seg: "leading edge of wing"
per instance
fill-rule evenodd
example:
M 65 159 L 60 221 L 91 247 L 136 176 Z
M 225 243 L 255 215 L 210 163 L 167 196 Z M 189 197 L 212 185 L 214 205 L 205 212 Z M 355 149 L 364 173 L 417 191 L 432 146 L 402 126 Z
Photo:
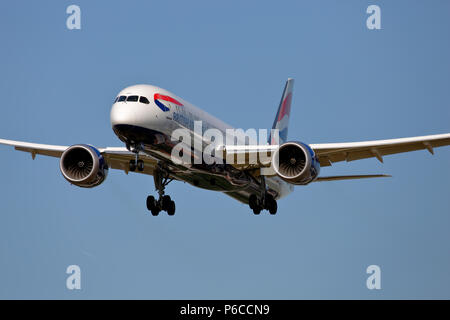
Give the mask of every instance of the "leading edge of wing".
M 59 157 L 69 146 L 42 144 L 27 142 L 11 140 L 4 139 L 0 139 L 0 144 L 11 146 L 13 146 L 16 150 L 42 154 L 38 151 L 48 151 L 56 153 L 59 153 Z M 108 147 L 106 148 L 97 148 L 102 153 L 114 155 L 135 155 L 124 147 Z
M 314 151 L 318 151 L 332 149 L 349 149 L 363 147 L 369 147 L 397 145 L 399 144 L 421 142 L 425 142 L 439 140 L 446 140 L 448 139 L 447 143 L 450 143 L 450 133 L 441 134 L 433 135 L 411 137 L 391 139 L 381 140 L 375 140 L 355 142 L 333 143 L 314 144 L 310 144 L 310 146 Z
M 49 156 L 60 157 L 62 154 L 69 146 L 42 144 L 28 142 L 0 139 L 0 144 L 12 146 L 17 150 L 27 152 L 34 154 L 40 154 Z M 99 152 L 106 155 L 131 156 L 134 158 L 134 154 L 123 147 L 109 147 L 105 148 L 98 148 Z
M 51 145 L 26 142 L 10 140 L 0 139 L 0 144 L 12 146 L 17 150 L 31 153 L 33 157 L 37 154 L 39 154 L 56 157 L 60 157 L 63 152 L 69 147 L 67 146 Z

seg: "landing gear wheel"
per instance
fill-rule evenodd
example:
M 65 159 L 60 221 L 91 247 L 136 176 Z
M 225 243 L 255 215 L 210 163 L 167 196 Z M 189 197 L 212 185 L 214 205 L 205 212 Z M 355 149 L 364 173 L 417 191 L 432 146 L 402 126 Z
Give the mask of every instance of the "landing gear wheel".
M 169 205 L 170 207 L 172 201 L 169 195 L 164 195 L 162 198 L 162 206 L 161 204 L 162 210 L 168 211 Z
M 262 208 L 258 206 L 254 208 L 253 207 L 253 212 L 255 215 L 259 215 L 262 209 L 260 209 Z
M 277 203 L 274 199 L 273 202 L 274 203 L 270 206 L 269 211 L 270 214 L 275 215 L 277 212 Z
M 253 195 L 250 195 L 249 200 L 249 205 L 250 209 L 255 209 L 253 208 L 257 207 L 257 196 L 255 194 L 251 194 Z
M 160 211 L 159 208 L 153 208 L 155 209 L 151 210 L 151 214 L 154 216 L 158 216 Z
M 175 213 L 175 202 L 171 200 L 168 205 L 167 210 L 167 212 L 169 216 L 173 216 Z
M 129 171 L 130 171 L 134 172 L 136 169 L 136 164 L 134 160 L 130 160 L 129 165 Z
M 157 205 L 157 202 L 153 196 L 148 196 L 147 199 L 146 203 L 147 205 L 147 209 L 150 211 L 153 216 L 157 216 L 161 210 L 160 209 Z
M 144 164 L 143 160 L 138 160 L 137 163 L 137 167 L 138 171 L 142 172 L 144 169 Z
M 274 199 L 272 195 L 268 194 L 266 195 L 265 204 L 265 210 L 266 208 L 269 212 L 269 213 L 273 215 L 276 214 L 277 210 L 277 203 L 275 199 Z
M 151 211 L 155 209 L 156 207 L 156 202 L 154 197 L 152 196 L 148 196 L 147 199 L 146 203 L 147 207 L 148 210 Z

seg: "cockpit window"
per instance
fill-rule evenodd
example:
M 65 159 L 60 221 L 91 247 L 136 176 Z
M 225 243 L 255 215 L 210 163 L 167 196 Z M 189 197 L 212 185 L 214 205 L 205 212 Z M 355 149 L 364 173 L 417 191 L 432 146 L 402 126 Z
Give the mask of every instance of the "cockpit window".
M 114 103 L 119 102 L 127 101 L 132 102 L 136 102 L 138 101 L 145 104 L 149 104 L 150 103 L 148 99 L 144 96 L 141 96 L 133 95 L 131 96 L 119 96 L 115 99 Z
M 138 101 L 138 97 L 140 96 L 128 96 L 127 100 L 125 101 L 136 102 Z
M 150 103 L 148 99 L 146 97 L 142 96 L 140 96 L 139 102 L 146 104 L 149 104 Z

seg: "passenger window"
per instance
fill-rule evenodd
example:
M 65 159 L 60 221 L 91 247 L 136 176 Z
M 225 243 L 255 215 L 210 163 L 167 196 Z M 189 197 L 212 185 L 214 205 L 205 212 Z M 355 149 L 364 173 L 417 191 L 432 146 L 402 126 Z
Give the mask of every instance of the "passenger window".
M 138 100 L 138 96 L 128 96 L 127 101 L 133 102 L 137 102 Z
M 126 100 L 126 96 L 120 96 L 118 100 L 118 102 L 122 102 Z
M 139 100 L 141 103 L 148 104 L 150 103 L 148 99 L 146 97 L 142 96 L 141 95 Z

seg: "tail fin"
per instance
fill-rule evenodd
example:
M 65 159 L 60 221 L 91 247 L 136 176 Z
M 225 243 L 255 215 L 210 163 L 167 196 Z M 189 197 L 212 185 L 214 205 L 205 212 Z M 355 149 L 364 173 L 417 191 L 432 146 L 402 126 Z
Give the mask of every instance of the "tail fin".
M 279 145 L 287 141 L 288 128 L 292 97 L 293 91 L 294 79 L 288 78 L 285 85 L 284 89 L 278 109 L 275 119 L 273 123 L 272 129 L 279 129 Z M 269 144 L 276 144 L 277 142 L 270 134 L 269 139 Z

